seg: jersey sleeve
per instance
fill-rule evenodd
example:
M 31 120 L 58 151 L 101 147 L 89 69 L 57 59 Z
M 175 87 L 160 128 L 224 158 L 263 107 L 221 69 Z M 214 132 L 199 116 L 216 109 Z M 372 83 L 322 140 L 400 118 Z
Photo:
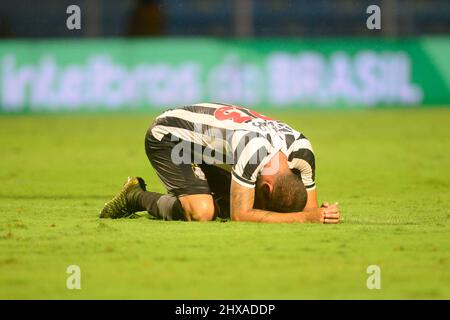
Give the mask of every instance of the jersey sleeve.
M 304 185 L 307 190 L 313 190 L 315 187 L 315 158 L 313 150 L 309 140 L 303 138 L 295 141 L 289 150 L 290 152 L 288 157 L 289 167 L 296 173 L 300 175 Z

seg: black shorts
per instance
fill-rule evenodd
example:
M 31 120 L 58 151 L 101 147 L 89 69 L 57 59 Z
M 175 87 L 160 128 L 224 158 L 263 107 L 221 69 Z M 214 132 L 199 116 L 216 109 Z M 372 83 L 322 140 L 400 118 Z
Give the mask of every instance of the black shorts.
M 151 127 L 147 132 L 145 139 L 145 148 L 148 159 L 155 170 L 158 176 L 165 186 L 168 192 L 178 197 L 186 195 L 205 194 L 212 194 L 219 217 L 229 217 L 230 188 L 231 182 L 231 174 L 227 170 L 211 165 L 194 163 L 194 159 L 189 163 L 176 164 L 172 161 L 171 154 L 173 147 L 180 141 L 172 141 L 170 134 L 166 135 L 159 141 L 151 134 Z

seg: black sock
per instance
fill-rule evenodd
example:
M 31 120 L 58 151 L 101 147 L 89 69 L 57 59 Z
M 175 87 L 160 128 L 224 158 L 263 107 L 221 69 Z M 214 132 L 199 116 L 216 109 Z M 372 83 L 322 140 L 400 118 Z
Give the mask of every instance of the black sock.
M 172 195 L 165 195 L 158 193 L 153 192 L 143 191 L 138 196 L 139 205 L 145 210 L 153 216 L 159 219 L 168 220 L 184 220 L 184 211 L 178 198 Z

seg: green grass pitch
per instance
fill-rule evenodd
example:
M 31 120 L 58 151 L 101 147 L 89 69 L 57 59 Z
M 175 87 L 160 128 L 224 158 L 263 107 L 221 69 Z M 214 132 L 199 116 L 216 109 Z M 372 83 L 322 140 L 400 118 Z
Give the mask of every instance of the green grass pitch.
M 144 135 L 154 116 L 144 114 L 92 115 L 2 116 L 0 120 L 0 299 L 24 298 L 77 299 L 81 298 L 168 299 L 400 299 L 450 299 L 450 108 L 435 109 L 318 111 L 265 113 L 290 123 L 311 139 L 316 154 L 319 201 L 339 201 L 343 217 L 341 225 L 273 225 L 226 222 L 188 223 L 154 221 L 144 216 L 138 219 L 102 220 L 97 218 L 101 206 L 114 195 L 129 175 L 141 175 L 146 179 L 149 189 L 162 192 L 164 188 L 148 163 L 143 147 Z M 381 269 L 381 290 L 369 290 L 366 286 L 368 265 L 378 265 Z M 81 267 L 81 290 L 68 290 L 66 268 L 74 264 Z

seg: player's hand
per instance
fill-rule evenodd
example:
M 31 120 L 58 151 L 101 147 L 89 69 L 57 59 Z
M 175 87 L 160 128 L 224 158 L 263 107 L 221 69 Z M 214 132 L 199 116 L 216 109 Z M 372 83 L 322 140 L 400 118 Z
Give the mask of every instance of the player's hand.
M 326 208 L 330 207 L 330 204 L 328 202 L 324 202 L 321 206 L 322 208 Z M 337 207 L 338 203 L 339 202 L 335 202 L 332 206 L 336 205 Z
M 305 213 L 305 222 L 317 223 L 332 224 L 336 224 L 340 222 L 340 212 L 338 206 L 338 202 L 331 205 L 327 203 L 323 203 L 322 207 L 306 212 Z
M 322 223 L 329 224 L 336 224 L 340 222 L 340 211 L 338 206 L 337 202 L 329 206 L 328 202 L 323 204 L 327 206 L 323 206 L 322 209 L 324 209 L 324 214 Z

